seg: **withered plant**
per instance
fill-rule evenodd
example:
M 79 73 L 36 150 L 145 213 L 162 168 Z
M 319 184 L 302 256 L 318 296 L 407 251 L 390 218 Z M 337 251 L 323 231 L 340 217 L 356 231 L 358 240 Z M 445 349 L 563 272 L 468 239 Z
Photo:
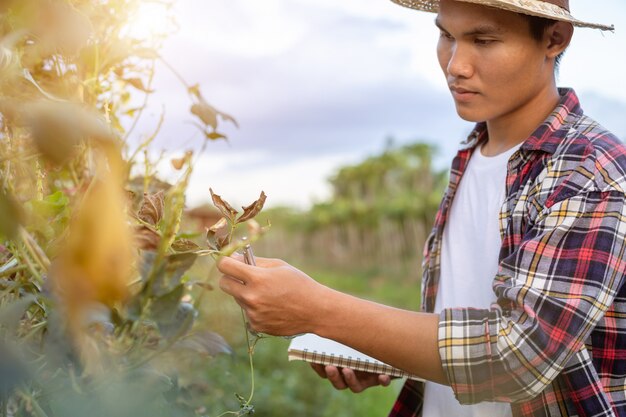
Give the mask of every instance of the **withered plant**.
M 226 256 L 242 246 L 234 237 L 237 226 L 248 223 L 248 237 L 254 241 L 263 231 L 253 219 L 263 207 L 265 194 L 239 214 L 225 201 L 211 192 L 212 199 L 225 218 L 208 230 L 207 239 L 193 239 L 181 232 L 186 190 L 197 155 L 190 151 L 171 162 L 181 175 L 173 185 L 156 178 L 150 150 L 161 124 L 138 146 L 129 141 L 152 91 L 152 80 L 162 38 L 137 39 L 128 34 L 128 16 L 141 5 L 142 0 L 12 0 L 0 4 L 0 416 L 70 417 L 75 416 L 169 416 L 202 415 L 207 409 L 198 407 L 172 374 L 164 373 L 154 362 L 163 353 L 178 355 L 216 355 L 231 349 L 219 335 L 196 326 L 201 295 L 211 286 L 205 281 L 191 280 L 187 273 L 201 255 Z M 223 122 L 236 123 L 233 118 L 209 105 L 196 85 L 182 83 L 190 98 L 190 112 L 203 134 L 203 142 L 227 139 L 218 129 Z M 230 413 L 243 414 L 251 411 L 250 399 L 241 401 L 241 410 Z M 143 154 L 144 174 L 137 176 L 133 167 Z M 155 2 L 168 9 L 170 1 Z

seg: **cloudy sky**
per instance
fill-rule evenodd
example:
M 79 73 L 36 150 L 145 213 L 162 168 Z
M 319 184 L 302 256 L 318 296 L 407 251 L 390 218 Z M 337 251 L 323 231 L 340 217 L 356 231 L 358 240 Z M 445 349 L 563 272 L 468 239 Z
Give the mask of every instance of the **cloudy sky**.
M 206 99 L 220 110 L 235 116 L 241 128 L 224 127 L 231 141 L 210 144 L 195 169 L 188 196 L 190 206 L 207 202 L 209 186 L 228 199 L 240 204 L 251 202 L 262 189 L 268 194 L 268 205 L 288 205 L 305 207 L 328 196 L 327 178 L 341 165 L 353 163 L 382 150 L 390 136 L 399 144 L 420 140 L 436 144 L 440 150 L 437 164 L 446 168 L 457 145 L 472 127 L 456 116 L 453 103 L 437 64 L 435 50 L 438 32 L 433 23 L 434 15 L 406 9 L 384 0 L 178 0 L 173 11 L 181 28 L 167 40 L 162 54 L 190 84 L 199 83 Z M 622 138 L 626 138 L 626 83 L 623 72 L 626 67 L 626 3 L 622 0 L 570 0 L 573 14 L 580 19 L 616 24 L 615 34 L 577 28 L 573 42 L 562 63 L 559 85 L 575 87 L 586 111 Z M 203 139 L 191 123 L 190 100 L 183 86 L 165 66 L 159 65 L 149 109 L 136 131 L 135 140 L 150 132 L 164 108 L 166 121 L 155 145 L 174 156 L 200 146 Z M 148 30 L 160 17 L 149 12 L 137 19 L 136 30 Z M 171 177 L 171 171 L 165 163 L 160 170 L 162 175 Z

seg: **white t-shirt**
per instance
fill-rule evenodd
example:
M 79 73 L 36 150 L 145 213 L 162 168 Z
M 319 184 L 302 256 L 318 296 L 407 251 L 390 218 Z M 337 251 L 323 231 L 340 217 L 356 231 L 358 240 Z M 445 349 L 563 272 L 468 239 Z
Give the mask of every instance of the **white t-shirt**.
M 457 189 L 443 233 L 441 260 L 441 272 L 435 306 L 435 314 L 445 308 L 464 307 L 484 308 L 488 309 L 496 298 L 492 288 L 492 283 L 498 268 L 498 259 L 501 243 L 499 228 L 499 212 L 505 198 L 505 184 L 508 160 L 521 144 L 494 157 L 485 157 L 480 148 L 474 151 Z M 459 405 L 450 387 L 430 382 L 426 382 L 423 417 L 511 417 L 510 404 L 486 402 L 473 405 Z

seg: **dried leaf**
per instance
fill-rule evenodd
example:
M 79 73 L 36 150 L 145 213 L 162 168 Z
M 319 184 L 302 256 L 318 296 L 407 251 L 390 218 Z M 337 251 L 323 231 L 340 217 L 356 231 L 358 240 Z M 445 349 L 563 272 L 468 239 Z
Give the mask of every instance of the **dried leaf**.
M 71 158 L 75 152 L 77 145 L 89 138 L 103 145 L 110 146 L 115 144 L 115 135 L 110 125 L 100 115 L 75 104 L 46 101 L 39 101 L 24 106 L 24 111 L 28 115 L 27 122 L 32 134 L 35 143 L 41 153 L 54 163 L 61 164 Z
M 184 156 L 183 158 L 175 158 L 171 159 L 171 163 L 175 170 L 180 170 L 183 168 L 185 160 Z
M 210 192 L 212 199 L 213 203 L 220 211 L 223 215 L 233 223 L 234 223 L 235 218 L 238 213 L 238 211 L 233 208 L 229 203 L 224 200 L 218 195 L 213 193 L 212 189 L 210 187 Z
M 195 84 L 189 87 L 188 88 L 188 93 L 194 96 L 200 100 L 202 100 L 202 98 L 199 87 L 199 84 Z
M 134 236 L 138 247 L 143 250 L 157 250 L 158 246 L 160 242 L 161 238 L 157 230 L 145 225 L 140 225 L 135 227 L 135 232 Z
M 75 154 L 76 146 L 84 140 L 84 135 L 77 127 L 75 115 L 70 112 L 65 112 L 58 107 L 43 105 L 32 106 L 30 114 L 32 117 L 29 122 L 34 141 L 38 149 L 47 159 L 56 164 L 61 165 L 69 159 Z
M 262 191 L 259 198 L 247 207 L 242 207 L 244 211 L 242 215 L 236 220 L 236 224 L 244 222 L 253 218 L 261 211 L 263 207 L 266 200 L 266 194 Z
M 21 221 L 21 212 L 19 206 L 12 197 L 5 193 L 4 190 L 0 190 L 0 234 L 11 239 L 17 235 L 18 227 Z
M 130 79 L 126 79 L 122 80 L 124 81 L 132 86 L 137 89 L 144 92 L 149 93 L 151 93 L 155 91 L 152 89 L 147 88 L 144 84 L 142 79 L 140 78 L 128 78 Z
M 187 151 L 183 157 L 179 158 L 175 158 L 171 159 L 171 163 L 175 170 L 181 170 L 186 162 L 190 160 L 193 155 L 193 151 Z
M 217 111 L 211 106 L 207 103 L 203 101 L 192 105 L 191 109 L 191 113 L 197 116 L 203 122 L 205 126 L 212 126 L 213 130 L 217 129 Z
M 144 198 L 143 203 L 139 211 L 138 215 L 140 219 L 152 225 L 157 225 L 163 217 L 164 209 L 164 191 L 160 191 L 155 194 L 150 194 L 144 193 Z
M 230 240 L 230 227 L 229 223 L 226 218 L 222 218 L 207 230 L 207 240 L 210 246 L 215 249 L 220 250 L 228 244 Z
M 210 140 L 215 140 L 224 139 L 228 138 L 223 134 L 214 131 L 212 132 L 205 132 L 205 137 Z
M 120 178 L 112 175 L 121 173 L 119 169 L 110 169 L 115 165 L 103 158 L 96 160 L 98 173 L 98 177 L 94 179 L 76 212 L 70 227 L 69 237 L 61 253 L 55 262 L 50 273 L 55 291 L 69 311 L 73 310 L 77 311 L 94 302 L 100 302 L 110 307 L 126 299 L 129 294 L 128 284 L 132 278 L 136 251 L 132 243 L 132 230 L 128 227 L 125 200 Z M 73 330 L 78 331 L 81 325 L 79 316 L 71 316 Z M 113 176 L 104 179 L 105 172 Z
M 133 107 L 121 113 L 130 117 L 134 117 L 136 113 L 140 110 L 141 110 L 141 107 Z
M 239 125 L 237 121 L 231 116 L 225 113 L 221 112 L 220 113 L 219 112 L 220 116 L 224 121 L 229 121 L 233 123 L 238 129 L 239 127 Z

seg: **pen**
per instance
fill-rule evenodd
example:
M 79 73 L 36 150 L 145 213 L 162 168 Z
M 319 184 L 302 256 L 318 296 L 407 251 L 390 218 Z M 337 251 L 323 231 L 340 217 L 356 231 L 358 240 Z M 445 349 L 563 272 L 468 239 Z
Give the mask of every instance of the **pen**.
M 246 264 L 254 266 L 256 266 L 256 262 L 254 256 L 251 245 L 248 243 L 246 243 L 243 249 L 244 260 Z M 247 238 L 243 236 L 242 241 L 247 242 Z

